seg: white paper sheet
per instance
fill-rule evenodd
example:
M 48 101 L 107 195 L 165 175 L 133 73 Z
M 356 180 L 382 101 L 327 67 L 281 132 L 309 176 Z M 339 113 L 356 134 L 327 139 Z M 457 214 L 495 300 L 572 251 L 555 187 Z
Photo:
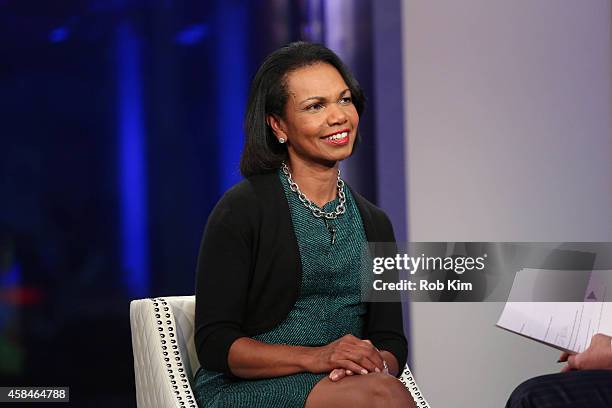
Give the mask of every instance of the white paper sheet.
M 597 333 L 612 335 L 612 300 L 607 283 L 612 271 L 592 271 L 583 302 L 507 302 L 497 323 L 499 327 L 565 351 L 576 352 L 584 351 L 589 345 L 592 336 Z M 512 290 L 520 289 L 524 291 L 526 286 L 533 282 L 538 270 L 522 270 L 517 275 Z M 514 298 L 511 291 L 510 299 Z

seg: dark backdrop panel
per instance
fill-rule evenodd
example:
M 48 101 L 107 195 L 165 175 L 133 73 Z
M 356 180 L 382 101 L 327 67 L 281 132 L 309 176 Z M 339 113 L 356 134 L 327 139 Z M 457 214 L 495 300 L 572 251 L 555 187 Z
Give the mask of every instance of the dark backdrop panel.
M 329 35 L 324 1 L 168 0 L 78 0 L 64 1 L 0 0 L 0 269 L 0 385 L 69 385 L 74 406 L 135 405 L 128 309 L 130 298 L 193 293 L 194 272 L 201 235 L 209 212 L 225 190 L 239 179 L 238 162 L 243 139 L 242 122 L 249 82 L 264 57 L 279 46 L 300 39 L 325 42 Z M 372 10 L 369 1 L 355 0 L 346 16 L 358 30 L 351 34 L 354 44 L 328 44 L 350 64 L 369 97 L 367 112 L 360 120 L 364 142 L 346 171 L 348 181 L 376 203 L 375 106 L 372 77 Z

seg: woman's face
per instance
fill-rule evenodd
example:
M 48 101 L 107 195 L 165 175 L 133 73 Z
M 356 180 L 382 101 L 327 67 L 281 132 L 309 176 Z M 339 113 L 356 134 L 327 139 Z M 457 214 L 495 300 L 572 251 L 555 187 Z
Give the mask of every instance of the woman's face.
M 285 109 L 285 118 L 268 118 L 277 138 L 284 137 L 287 143 L 290 162 L 300 161 L 328 166 L 332 166 L 351 155 L 359 121 L 358 113 L 352 102 L 351 92 L 339 72 L 332 66 L 326 63 L 318 63 L 295 70 L 287 75 L 288 98 Z

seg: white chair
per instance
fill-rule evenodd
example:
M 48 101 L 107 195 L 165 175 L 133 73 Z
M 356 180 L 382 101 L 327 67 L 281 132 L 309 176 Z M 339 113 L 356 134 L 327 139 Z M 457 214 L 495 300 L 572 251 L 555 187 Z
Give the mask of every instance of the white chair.
M 171 297 L 133 300 L 130 305 L 130 319 L 134 360 L 137 406 L 141 408 L 198 408 L 191 385 L 195 374 L 200 366 L 197 357 L 193 338 L 194 332 L 195 296 L 175 296 Z M 400 380 L 411 393 L 419 408 L 429 408 L 428 404 L 420 391 L 408 366 L 406 364 Z

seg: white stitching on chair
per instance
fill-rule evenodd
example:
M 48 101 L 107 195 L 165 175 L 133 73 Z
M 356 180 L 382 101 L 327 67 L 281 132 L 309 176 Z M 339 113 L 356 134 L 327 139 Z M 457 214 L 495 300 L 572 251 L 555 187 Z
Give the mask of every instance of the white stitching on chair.
M 153 303 L 156 321 L 161 340 L 162 348 L 161 353 L 164 357 L 164 362 L 168 376 L 168 381 L 171 385 L 176 399 L 180 407 L 198 408 L 194 396 L 187 375 L 180 351 L 177 339 L 174 315 L 170 307 L 164 298 L 154 298 L 149 300 Z
M 408 390 L 412 396 L 418 408 L 430 408 L 430 407 L 419 388 L 409 368 L 408 364 L 406 364 L 403 371 L 401 376 L 399 379 Z

